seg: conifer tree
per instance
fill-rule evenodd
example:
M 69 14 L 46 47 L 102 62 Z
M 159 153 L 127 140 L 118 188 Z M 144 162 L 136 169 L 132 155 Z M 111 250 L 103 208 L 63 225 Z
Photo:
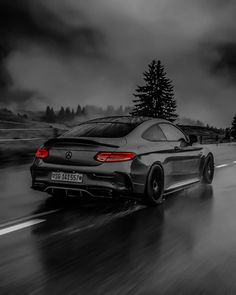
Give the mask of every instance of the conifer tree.
M 82 108 L 81 112 L 81 116 L 86 116 L 88 112 L 87 108 L 88 110 L 88 107 L 86 106 Z
M 71 112 L 69 107 L 66 107 L 65 112 L 65 118 L 66 120 L 70 120 L 71 118 Z
M 143 73 L 144 77 L 145 85 L 137 87 L 136 92 L 134 95 L 135 99 L 133 101 L 135 105 L 133 109 L 130 113 L 133 116 L 148 116 L 156 118 L 161 118 L 166 119 L 170 121 L 175 121 L 178 116 L 176 113 L 176 102 L 174 98 L 173 86 L 171 81 L 166 77 L 166 73 L 160 61 L 153 60 L 148 66 L 148 70 Z
M 55 122 L 55 114 L 54 109 L 49 107 L 48 105 L 45 112 L 45 117 L 43 118 L 47 121 L 45 122 L 49 122 L 51 123 Z
M 51 117 L 50 116 L 51 111 L 50 106 L 48 106 L 46 107 L 45 116 L 47 118 Z
M 76 116 L 80 116 L 82 111 L 81 106 L 78 104 L 76 112 Z
M 61 108 L 58 114 L 58 119 L 60 120 L 64 120 L 65 116 L 65 111 L 64 107 L 61 107 Z
M 231 130 L 231 135 L 235 140 L 236 136 L 236 114 L 233 118 Z

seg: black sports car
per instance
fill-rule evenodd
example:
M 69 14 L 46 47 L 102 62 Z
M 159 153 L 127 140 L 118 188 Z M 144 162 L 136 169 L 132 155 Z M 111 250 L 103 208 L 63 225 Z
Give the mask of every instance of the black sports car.
M 81 124 L 57 138 L 48 140 L 44 145 L 39 148 L 35 155 L 35 159 L 31 167 L 32 181 L 32 188 L 49 193 L 56 196 L 83 194 L 93 196 L 140 198 L 149 203 L 154 205 L 162 202 L 164 195 L 183 188 L 196 182 L 211 183 L 214 175 L 214 157 L 204 146 L 198 144 L 195 136 L 188 137 L 182 130 L 166 120 L 141 117 L 118 116 L 112 117 L 100 118 L 88 121 Z

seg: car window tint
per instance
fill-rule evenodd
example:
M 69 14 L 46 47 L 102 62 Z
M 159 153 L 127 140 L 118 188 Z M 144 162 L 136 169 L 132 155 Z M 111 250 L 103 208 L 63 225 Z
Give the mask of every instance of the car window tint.
M 174 126 L 170 124 L 160 124 L 160 127 L 165 135 L 168 141 L 179 141 L 181 139 L 185 139 L 186 141 L 186 137 L 183 132 L 182 132 L 177 128 Z
M 149 128 L 143 133 L 142 137 L 147 140 L 154 141 L 166 141 L 166 138 L 164 134 L 158 125 L 155 125 Z
M 135 124 L 116 123 L 106 122 L 95 122 L 93 123 L 85 123 L 78 126 L 67 132 L 62 136 L 65 137 L 97 137 L 112 138 L 116 138 L 125 136 L 133 130 L 136 126 Z

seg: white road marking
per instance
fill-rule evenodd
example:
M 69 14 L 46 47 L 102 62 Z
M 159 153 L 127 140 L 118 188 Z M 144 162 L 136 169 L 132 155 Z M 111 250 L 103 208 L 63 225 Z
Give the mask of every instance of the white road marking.
M 19 230 L 32 226 L 36 224 L 37 224 L 47 221 L 43 219 L 33 219 L 35 220 L 30 220 L 26 222 L 22 223 L 16 225 L 1 229 L 0 232 L 0 236 L 3 235 Z
M 96 223 L 85 225 L 86 226 L 75 228 L 77 227 L 71 227 L 56 231 L 55 231 L 52 233 L 50 233 L 50 237 L 60 235 L 69 235 L 84 231 L 90 229 L 95 228 L 99 228 L 102 226 L 104 226 L 117 219 L 119 219 L 128 215 L 130 215 L 136 212 L 144 209 L 148 207 L 144 205 L 135 205 L 135 208 L 129 209 L 131 210 L 123 211 L 114 214 L 110 213 L 108 213 L 102 216 L 103 217 L 102 220 L 100 220 L 96 221 Z
M 26 138 L 22 139 L 24 138 L 20 139 L 13 139 L 9 138 L 11 139 L 0 139 L 0 142 L 8 142 L 23 141 L 31 141 L 45 139 L 43 138 Z
M 32 131 L 47 130 L 53 130 L 53 128 L 31 128 L 33 129 L 29 128 L 1 128 L 0 131 Z
M 221 168 L 229 166 L 231 163 L 227 163 L 229 164 L 223 164 L 215 166 L 215 168 Z M 236 164 L 236 161 L 231 162 L 234 164 Z
M 96 226 L 95 224 L 92 224 L 85 226 L 81 228 L 74 229 L 70 231 L 71 230 L 67 230 L 66 233 L 72 234 L 83 231 L 84 230 L 90 229 Z
M 214 168 L 221 168 L 229 166 L 229 164 L 220 164 L 222 165 L 218 165 Z
M 49 215 L 55 213 L 59 211 L 61 211 L 61 209 L 55 209 L 53 210 L 52 210 L 40 213 L 35 214 L 28 216 L 27 216 L 13 220 L 10 221 L 5 223 L 0 224 L 0 231 L 1 229 L 1 228 L 5 228 L 5 227 L 17 224 L 22 223 L 26 221 L 30 220 L 44 216 Z

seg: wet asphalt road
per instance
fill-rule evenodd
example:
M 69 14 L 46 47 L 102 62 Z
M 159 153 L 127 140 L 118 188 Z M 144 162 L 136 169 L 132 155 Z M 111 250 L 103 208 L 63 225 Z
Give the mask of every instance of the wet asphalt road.
M 29 164 L 0 168 L 0 230 L 21 224 L 28 221 L 37 220 L 38 224 L 0 235 L 0 294 L 112 294 L 236 294 L 236 162 L 236 145 L 224 145 L 212 148 L 215 155 L 217 168 L 212 186 L 196 185 L 179 193 L 169 196 L 163 205 L 156 208 L 150 208 L 138 203 L 126 201 L 95 200 L 72 198 L 65 203 L 53 200 L 46 195 L 30 190 Z

